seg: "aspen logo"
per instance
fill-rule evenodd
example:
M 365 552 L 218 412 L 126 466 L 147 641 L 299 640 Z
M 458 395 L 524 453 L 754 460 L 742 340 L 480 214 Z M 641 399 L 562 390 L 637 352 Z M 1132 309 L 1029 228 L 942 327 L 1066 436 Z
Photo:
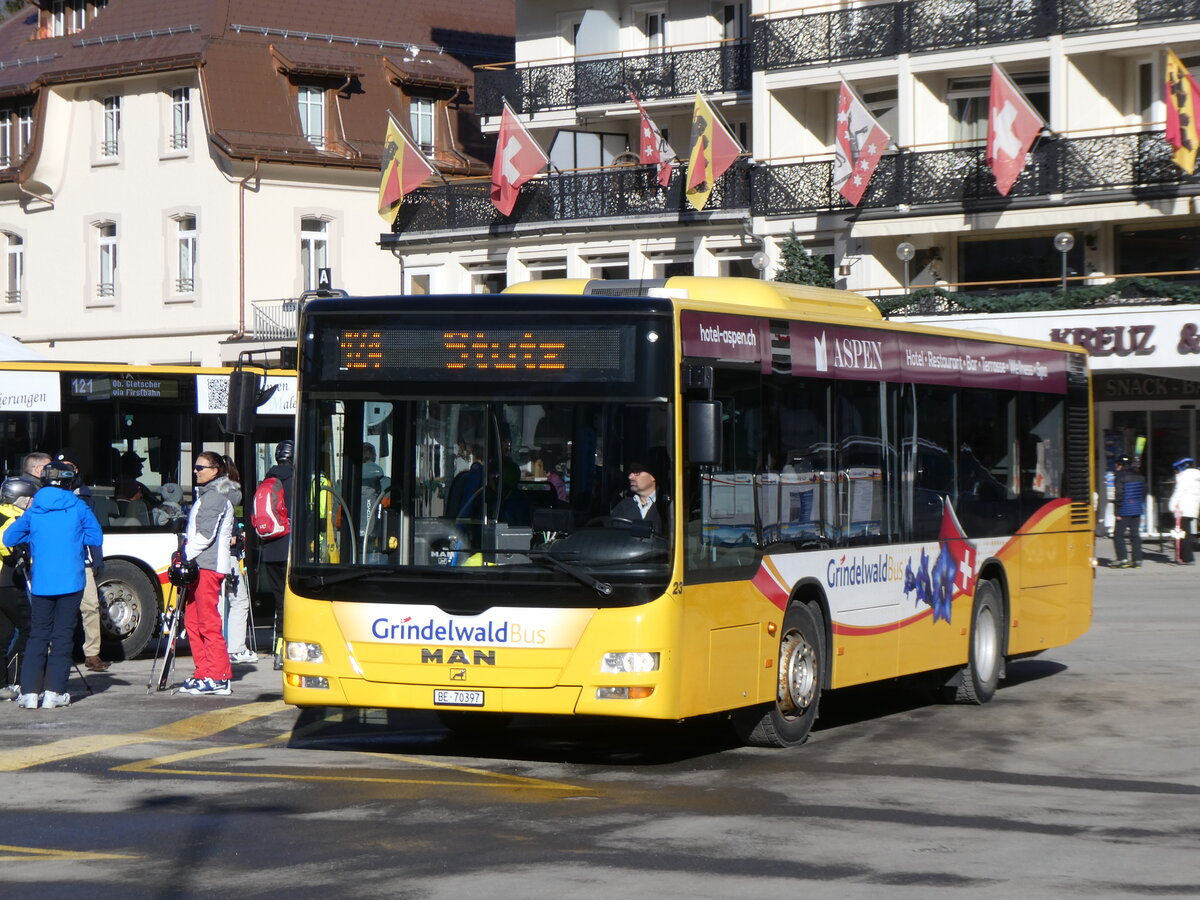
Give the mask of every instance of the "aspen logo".
M 827 340 L 826 333 L 822 332 L 820 337 L 813 337 L 815 362 L 815 367 L 818 372 L 829 372 L 831 360 L 834 369 L 868 370 L 883 370 L 883 342 L 878 340 L 865 340 L 858 338 L 835 338 L 831 341 Z

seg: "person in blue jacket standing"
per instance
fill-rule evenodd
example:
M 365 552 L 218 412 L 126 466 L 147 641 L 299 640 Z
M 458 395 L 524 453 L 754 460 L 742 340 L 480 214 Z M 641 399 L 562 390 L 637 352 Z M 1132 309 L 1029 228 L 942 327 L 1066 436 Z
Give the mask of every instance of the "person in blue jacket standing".
M 1113 535 L 1114 549 L 1119 559 L 1110 564 L 1110 568 L 1140 568 L 1144 559 L 1140 531 L 1140 522 L 1145 509 L 1145 478 L 1132 467 L 1130 456 L 1122 455 L 1116 459 L 1115 476 L 1115 526 Z M 1126 536 L 1132 546 L 1132 557 L 1126 555 Z
M 96 575 L 103 567 L 101 528 L 89 506 L 71 491 L 78 472 L 66 463 L 49 463 L 41 473 L 43 488 L 36 493 L 26 512 L 9 526 L 0 539 L 7 547 L 28 544 L 30 561 L 28 592 L 31 606 L 31 628 L 19 679 L 23 691 L 16 701 L 19 707 L 29 709 L 52 708 L 69 706 L 71 698 L 66 690 L 70 667 L 73 637 L 85 584 L 85 552 L 90 558 Z

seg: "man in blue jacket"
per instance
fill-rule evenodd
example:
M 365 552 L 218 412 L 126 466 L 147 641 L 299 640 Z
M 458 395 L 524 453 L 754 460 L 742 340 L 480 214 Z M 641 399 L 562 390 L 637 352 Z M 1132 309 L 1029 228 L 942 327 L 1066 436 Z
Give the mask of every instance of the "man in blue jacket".
M 30 557 L 29 592 L 31 615 L 30 633 L 19 679 L 23 693 L 18 697 L 17 706 L 28 709 L 52 708 L 69 706 L 71 698 L 66 690 L 70 667 L 74 630 L 86 581 L 84 569 L 85 551 L 89 553 L 95 573 L 103 566 L 101 529 L 91 509 L 71 489 L 78 471 L 64 463 L 50 463 L 43 469 L 41 477 L 44 489 L 37 492 L 25 513 L 8 528 L 0 539 L 8 548 L 27 543 Z
M 1138 568 L 1142 566 L 1143 554 L 1140 533 L 1140 522 L 1145 509 L 1145 478 L 1130 466 L 1132 462 L 1128 455 L 1120 455 L 1116 461 L 1114 482 L 1115 486 L 1115 524 L 1113 536 L 1114 546 L 1118 559 L 1111 564 L 1111 568 Z M 1126 555 L 1126 536 L 1132 546 L 1132 558 Z

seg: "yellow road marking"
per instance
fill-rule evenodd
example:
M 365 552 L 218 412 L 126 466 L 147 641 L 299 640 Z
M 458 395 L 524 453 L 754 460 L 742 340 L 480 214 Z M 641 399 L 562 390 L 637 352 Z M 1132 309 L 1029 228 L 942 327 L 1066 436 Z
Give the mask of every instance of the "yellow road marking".
M 55 861 L 72 860 L 136 859 L 141 857 L 134 855 L 36 848 L 0 844 L 0 859 L 9 862 L 14 861 L 51 860 Z
M 483 787 L 477 779 L 432 779 L 415 777 L 409 778 L 357 775 L 314 775 L 272 771 L 244 772 L 224 770 L 204 770 L 167 767 L 183 761 L 211 755 L 232 753 L 241 750 L 261 749 L 297 736 L 292 732 L 286 732 L 270 740 L 234 746 L 199 748 L 116 766 L 112 771 L 200 776 L 254 778 L 265 780 L 288 780 L 322 782 L 351 782 L 451 786 Z M 491 771 L 439 761 L 399 755 L 364 751 L 345 751 L 428 768 L 442 768 L 461 773 L 503 782 L 526 789 L 582 792 L 583 788 L 576 785 Z M 316 723 L 305 730 L 309 730 L 323 723 Z M 595 794 L 594 789 L 588 788 L 588 794 Z
M 100 734 L 69 738 L 42 745 L 0 752 L 0 772 L 15 771 L 79 756 L 97 753 L 133 744 L 178 740 L 191 740 L 208 737 L 251 720 L 292 709 L 281 701 L 264 701 L 212 710 L 140 732 L 122 735 Z

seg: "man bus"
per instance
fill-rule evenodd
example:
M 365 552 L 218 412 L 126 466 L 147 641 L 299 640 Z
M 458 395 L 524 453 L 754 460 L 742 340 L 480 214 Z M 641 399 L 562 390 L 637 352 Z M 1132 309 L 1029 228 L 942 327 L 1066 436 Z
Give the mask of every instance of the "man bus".
M 975 704 L 990 700 L 1010 660 L 1069 642 L 1087 630 L 1091 613 L 1093 534 L 1090 389 L 1084 354 L 1069 346 L 887 322 L 865 297 L 839 291 L 730 278 L 675 277 L 662 282 L 538 281 L 496 296 L 315 299 L 304 308 L 301 330 L 295 491 L 310 498 L 295 512 L 285 621 L 285 701 L 298 706 L 388 707 L 437 711 L 449 727 L 498 727 L 515 714 L 571 714 L 673 720 L 722 713 L 751 744 L 790 747 L 807 739 L 823 691 L 922 672 L 937 673 L 951 695 Z M 613 512 L 631 476 L 651 458 L 661 527 Z M 470 472 L 471 496 L 448 505 L 450 486 Z M 384 476 L 364 477 L 363 446 Z M 565 485 L 565 500 L 543 467 L 546 458 Z

